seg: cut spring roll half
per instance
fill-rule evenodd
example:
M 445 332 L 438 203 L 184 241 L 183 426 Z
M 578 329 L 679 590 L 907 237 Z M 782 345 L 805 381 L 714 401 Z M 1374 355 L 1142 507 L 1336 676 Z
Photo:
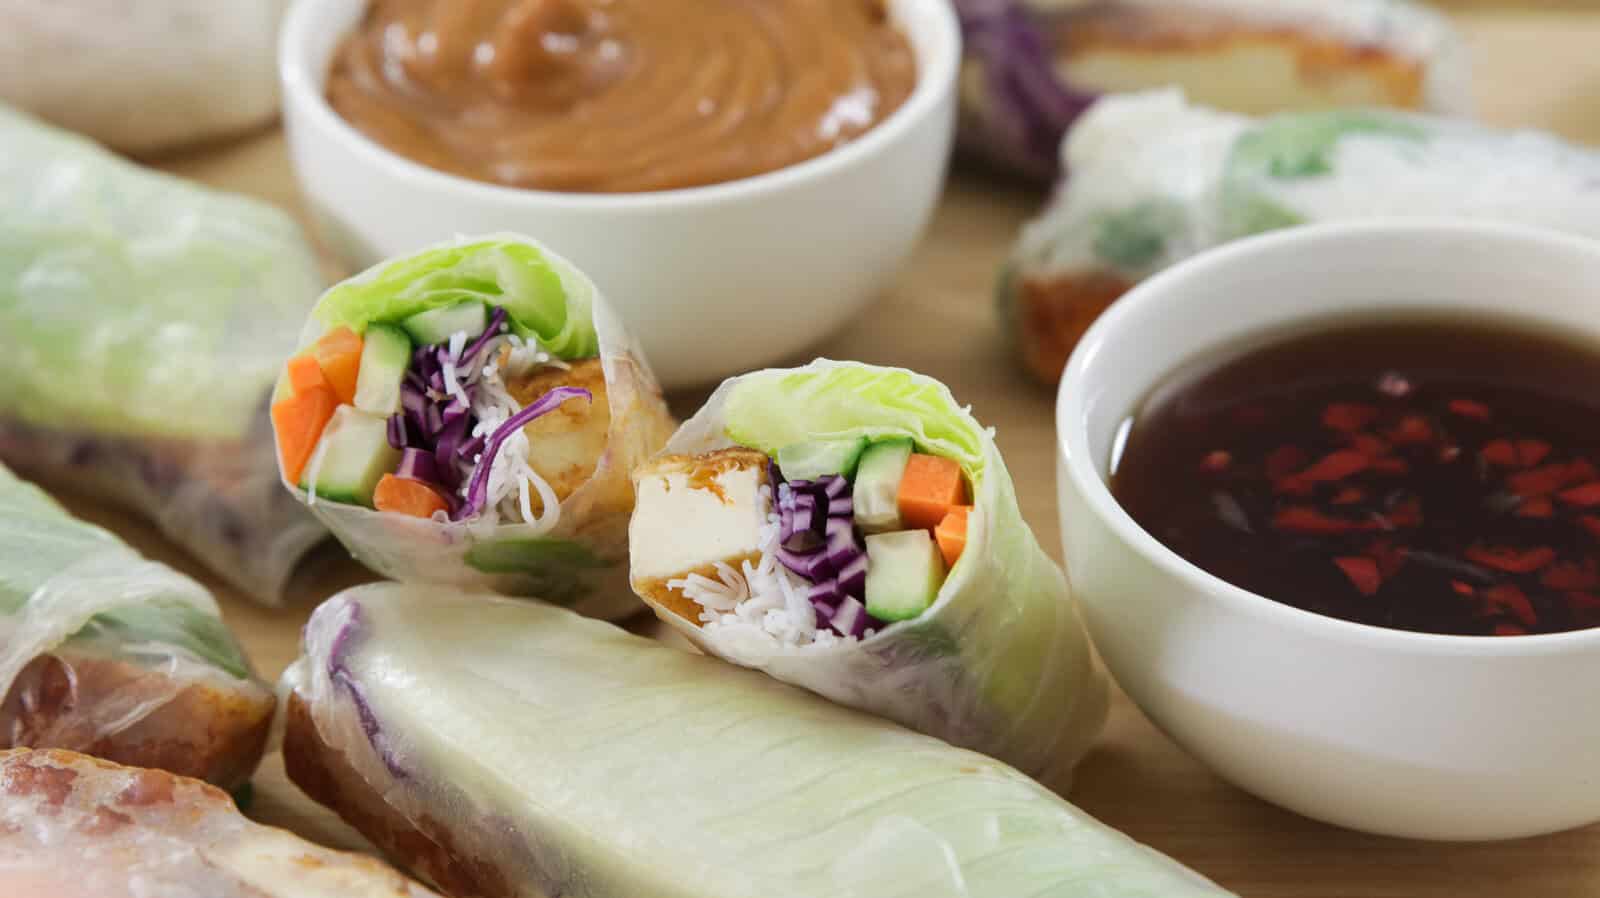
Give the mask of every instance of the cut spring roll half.
M 215 191 L 129 162 L 78 136 L 60 131 L 0 107 L 0 369 L 0 460 L 29 477 L 121 503 L 154 522 L 162 533 L 255 600 L 276 606 L 298 560 L 327 532 L 279 487 L 268 430 L 267 402 L 284 355 L 291 351 L 306 313 L 322 285 L 312 250 L 293 219 L 268 203 Z M 10 14 L 34 24 L 47 18 L 19 8 Z M 13 24 L 0 12 L 0 34 Z
M 305 898 L 438 898 L 372 858 L 325 849 L 284 831 L 249 822 L 225 793 L 204 783 L 162 771 L 126 767 L 64 750 L 16 750 L 0 752 L 0 894 L 25 898 Z
M 820 360 L 800 369 L 763 371 L 726 381 L 669 442 L 666 454 L 635 470 L 637 504 L 631 524 L 632 586 L 661 616 L 707 652 L 1012 764 L 1057 786 L 1095 736 L 1103 720 L 1107 694 L 1060 569 L 1044 554 L 1019 512 L 1012 483 L 991 436 L 937 381 L 903 370 Z
M 1041 382 L 1055 384 L 1079 338 L 1105 308 L 1144 278 L 1193 255 L 1235 239 L 1301 224 L 1355 220 L 1442 217 L 1512 222 L 1600 238 L 1600 156 L 1547 135 L 1494 129 L 1465 121 L 1378 109 L 1350 109 L 1248 118 L 1188 102 L 1181 91 L 1165 90 L 1102 99 L 1076 123 L 1061 150 L 1071 172 L 1045 211 L 1022 231 L 998 287 L 1001 311 L 1025 365 Z
M 160 564 L 145 560 L 107 531 L 71 517 L 46 494 L 0 467 L 0 695 L 0 749 L 21 746 L 70 749 L 137 766 L 160 768 L 232 789 L 248 780 L 262 754 L 276 702 L 272 693 L 254 678 L 249 663 L 225 626 L 212 596 L 196 582 Z
M 439 597 L 409 585 L 377 584 L 346 591 L 317 609 L 305 631 L 303 656 L 286 673 L 285 763 L 291 778 L 401 862 L 457 898 L 749 898 L 1009 898 L 1051 896 L 1198 898 L 1226 894 L 1172 861 L 1110 830 L 1011 767 L 845 708 L 760 676 L 547 606 L 480 596 Z
M 1397 0 L 1026 0 L 956 0 L 965 35 L 966 58 L 961 81 L 961 143 L 966 150 L 1019 173 L 1044 180 L 1057 174 L 1057 144 L 1076 118 L 1100 96 L 1178 85 L 1203 103 L 1250 115 L 1356 106 L 1379 106 L 1457 114 L 1470 107 L 1467 66 L 1460 42 L 1444 17 L 1422 5 Z
M 297 353 L 285 364 L 272 411 L 282 479 L 363 563 L 391 578 L 467 586 L 572 605 L 593 616 L 616 617 L 636 608 L 622 590 L 632 492 L 627 471 L 659 448 L 673 425 L 648 366 L 593 284 L 569 263 L 529 239 L 502 235 L 453 242 L 385 263 L 332 288 L 318 301 Z

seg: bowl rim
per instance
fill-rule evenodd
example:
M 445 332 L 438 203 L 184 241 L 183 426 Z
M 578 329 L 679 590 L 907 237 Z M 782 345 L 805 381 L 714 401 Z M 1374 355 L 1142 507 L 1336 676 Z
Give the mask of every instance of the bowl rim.
M 1083 496 L 1089 512 L 1146 562 L 1153 564 L 1227 610 L 1305 632 L 1377 650 L 1397 649 L 1432 655 L 1538 657 L 1600 647 L 1600 627 L 1554 633 L 1510 637 L 1443 634 L 1393 629 L 1331 617 L 1283 603 L 1237 586 L 1189 562 L 1140 526 L 1116 499 L 1092 462 L 1083 383 L 1105 346 L 1141 306 L 1168 302 L 1190 278 L 1219 269 L 1247 269 L 1251 260 L 1270 254 L 1315 252 L 1329 244 L 1366 241 L 1378 236 L 1394 242 L 1415 238 L 1473 239 L 1591 255 L 1600 268 L 1600 241 L 1526 225 L 1430 218 L 1400 220 L 1308 224 L 1244 239 L 1198 254 L 1144 280 L 1115 302 L 1087 331 L 1070 357 L 1059 386 L 1056 407 L 1057 451 L 1061 469 Z M 1513 308 L 1508 317 L 1519 317 Z
M 298 105 L 318 131 L 347 147 L 392 178 L 486 202 L 534 204 L 584 210 L 624 210 L 666 206 L 696 206 L 742 199 L 799 185 L 880 153 L 938 110 L 954 94 L 962 52 L 961 28 L 952 4 L 943 1 L 897 0 L 893 7 L 896 17 L 925 16 L 934 32 L 930 52 L 924 55 L 913 45 L 918 75 L 911 95 L 885 119 L 855 139 L 809 159 L 768 172 L 724 182 L 660 191 L 601 193 L 554 191 L 495 184 L 441 171 L 404 157 L 364 135 L 330 107 L 323 90 L 327 72 L 310 57 L 312 40 L 326 15 L 336 6 L 329 0 L 294 0 L 284 20 L 278 42 L 277 61 L 284 105 Z M 372 0 L 345 0 L 365 6 Z

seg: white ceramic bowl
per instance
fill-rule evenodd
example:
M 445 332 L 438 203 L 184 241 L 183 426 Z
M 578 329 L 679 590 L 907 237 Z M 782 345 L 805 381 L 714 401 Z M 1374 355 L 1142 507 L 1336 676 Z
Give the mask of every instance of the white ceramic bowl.
M 959 26 L 949 2 L 891 0 L 888 8 L 914 48 L 919 81 L 905 105 L 859 139 L 817 158 L 772 173 L 723 184 L 665 192 L 608 195 L 548 192 L 501 187 L 442 173 L 390 153 L 349 126 L 325 101 L 324 82 L 334 50 L 364 12 L 367 0 L 296 0 L 279 39 L 285 123 L 297 175 L 326 242 L 354 269 L 461 234 L 514 231 L 537 238 L 577 264 L 600 286 L 641 342 L 660 380 L 668 387 L 702 384 L 796 354 L 843 324 L 875 296 L 906 259 L 924 229 L 941 189 L 954 127 L 955 80 L 960 56 Z
M 1068 572 L 1098 648 L 1125 691 L 1175 741 L 1241 788 L 1307 816 L 1374 833 L 1431 839 L 1486 840 L 1539 834 L 1600 819 L 1600 630 L 1521 637 L 1459 637 L 1395 631 L 1325 617 L 1263 598 L 1213 577 L 1157 542 L 1117 504 L 1104 479 L 1118 427 L 1162 378 L 1187 359 L 1224 349 L 1244 336 L 1332 316 L 1404 308 L 1501 315 L 1557 326 L 1600 347 L 1600 243 L 1519 228 L 1424 222 L 1304 227 L 1230 245 L 1177 266 L 1132 290 L 1091 328 L 1068 363 L 1058 401 L 1060 511 Z

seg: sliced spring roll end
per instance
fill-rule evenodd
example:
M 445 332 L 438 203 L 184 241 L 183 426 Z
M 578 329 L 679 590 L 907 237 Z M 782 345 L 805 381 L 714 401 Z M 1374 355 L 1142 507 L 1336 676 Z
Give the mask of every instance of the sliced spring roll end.
M 769 456 L 755 449 L 731 448 L 701 454 L 663 456 L 634 470 L 635 508 L 630 524 L 630 571 L 634 589 L 654 607 L 700 626 L 701 605 L 668 584 L 697 574 L 716 581 L 720 563 L 738 570 L 744 561 L 759 559 L 761 533 L 772 507 L 772 494 L 761 489 L 770 485 Z
M 313 800 L 330 809 L 377 846 L 390 859 L 447 894 L 480 898 L 511 898 L 518 893 L 503 872 L 462 852 L 444 824 L 427 817 L 413 823 L 384 801 L 380 792 L 363 778 L 341 751 L 325 742 L 316 726 L 309 703 L 297 692 L 290 692 L 285 702 L 285 723 L 282 752 L 288 777 Z
M 41 655 L 22 669 L 0 707 L 0 750 L 20 746 L 61 749 L 85 753 L 130 766 L 159 769 L 205 781 L 230 791 L 248 781 L 262 757 L 271 726 L 276 702 L 271 692 L 248 682 L 226 687 L 199 680 L 184 687 L 161 706 L 132 724 L 109 732 L 97 732 L 92 722 L 84 719 L 85 711 L 107 702 L 128 702 L 147 690 L 156 698 L 171 686 L 162 672 L 112 659 L 75 655 Z
M 1018 273 L 1005 288 L 1011 293 L 1003 299 L 1012 305 L 1013 333 L 1025 367 L 1039 382 L 1052 387 L 1058 382 L 1076 344 L 1100 315 L 1134 285 L 1120 275 L 1109 271 L 1092 270 L 1039 274 Z

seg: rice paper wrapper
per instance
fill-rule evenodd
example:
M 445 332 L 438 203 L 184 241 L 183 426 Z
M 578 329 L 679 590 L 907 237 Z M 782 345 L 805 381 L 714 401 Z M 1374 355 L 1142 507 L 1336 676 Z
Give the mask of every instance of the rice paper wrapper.
M 958 745 L 990 755 L 1064 790 L 1071 770 L 1099 732 L 1107 709 L 1107 686 L 1092 660 L 1091 648 L 1061 570 L 1044 552 L 1019 511 L 1012 481 L 992 437 L 940 382 L 902 369 L 820 360 L 799 369 L 770 369 L 727 380 L 667 444 L 669 454 L 697 454 L 740 444 L 772 454 L 785 444 L 841 436 L 912 437 L 919 450 L 953 458 L 962 464 L 974 492 L 966 546 L 932 606 L 916 619 L 892 624 L 868 639 L 789 647 L 750 630 L 702 627 L 653 602 L 657 614 L 708 653 Z
M 530 524 L 425 519 L 317 498 L 286 480 L 279 479 L 365 565 L 387 578 L 539 598 L 599 618 L 618 619 L 641 609 L 627 588 L 627 526 L 633 503 L 630 470 L 659 449 L 675 425 L 643 352 L 595 285 L 573 265 L 535 240 L 511 233 L 459 238 L 372 267 L 324 293 L 300 337 L 302 350 L 332 327 L 323 314 L 332 296 L 345 287 L 380 284 L 454 296 L 450 265 L 427 260 L 463 247 L 530 247 L 559 275 L 566 298 L 567 325 L 562 334 L 563 345 L 583 346 L 601 360 L 611 412 L 605 447 L 590 478 L 562 501 L 556 527 L 542 532 Z M 515 290 L 508 278 L 484 297 L 494 306 Z
M 1164 79 L 1188 75 L 1193 83 L 1172 85 L 1206 92 L 1205 101 L 1252 114 L 1367 103 L 1461 115 L 1470 108 L 1468 65 L 1460 40 L 1444 17 L 1423 5 L 1399 0 L 1046 0 L 954 0 L 963 27 L 965 58 L 961 78 L 959 144 L 968 155 L 1027 178 L 1046 182 L 1060 173 L 1058 148 L 1063 135 L 1094 101 L 1120 92 L 1169 86 Z
M 1200 252 L 1235 239 L 1306 223 L 1439 217 L 1517 223 L 1600 238 L 1600 155 L 1541 133 L 1500 130 L 1460 120 L 1385 110 L 1347 109 L 1254 119 L 1193 105 L 1177 90 L 1117 96 L 1100 101 L 1076 124 L 1062 148 L 1070 175 L 1042 215 L 1024 228 L 999 285 L 1003 315 L 1029 369 L 1047 383 L 1057 380 L 1074 343 L 1102 310 L 1138 281 Z
M 349 589 L 318 608 L 304 632 L 303 653 L 281 681 L 290 713 L 284 760 L 292 778 L 327 801 L 395 857 L 453 894 L 587 898 L 802 898 L 825 895 L 939 898 L 1064 895 L 1194 898 L 1227 894 L 1193 872 L 1113 831 L 1010 767 L 745 671 L 546 605 L 467 595 L 441 597 L 414 586 L 390 583 Z
M 288 898 L 439 898 L 372 858 L 328 850 L 287 832 L 248 821 L 225 793 L 192 779 L 113 763 L 65 750 L 0 750 L 0 894 L 22 898 Z
M 246 780 L 260 758 L 274 706 L 272 693 L 256 680 L 248 660 L 224 624 L 212 595 L 195 581 L 163 565 L 144 559 L 107 531 L 71 517 L 46 494 L 0 467 L 0 695 L 6 695 L 0 710 L 0 748 L 21 744 L 92 752 L 121 762 L 173 767 L 177 773 L 205 778 L 231 788 Z
M 160 531 L 224 579 L 260 602 L 277 605 L 295 564 L 326 532 L 278 488 L 266 406 L 275 376 L 320 285 L 315 259 L 299 228 L 281 211 L 255 200 L 218 193 L 126 162 L 96 145 L 0 107 L 0 327 L 0 460 L 29 475 L 117 501 L 156 523 Z

